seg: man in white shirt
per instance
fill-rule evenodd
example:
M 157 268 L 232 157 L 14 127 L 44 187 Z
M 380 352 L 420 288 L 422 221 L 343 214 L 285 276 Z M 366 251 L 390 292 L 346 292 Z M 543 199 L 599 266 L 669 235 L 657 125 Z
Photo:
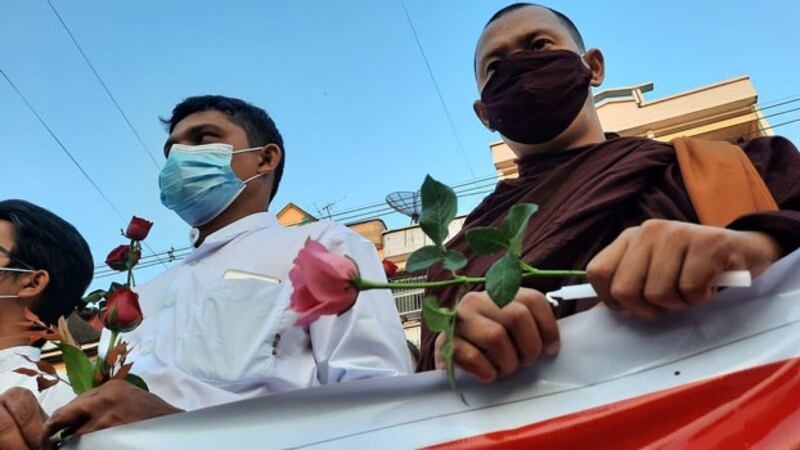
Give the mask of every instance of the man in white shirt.
M 38 434 L 30 432 L 41 428 L 46 413 L 50 413 L 75 397 L 69 385 L 59 383 L 39 394 L 36 379 L 13 372 L 17 368 L 35 368 L 41 353 L 40 342 L 33 346 L 23 334 L 26 330 L 24 312 L 27 307 L 47 324 L 55 324 L 60 316 L 69 316 L 79 303 L 93 276 L 93 260 L 87 243 L 74 227 L 48 210 L 21 200 L 0 200 L 0 394 L 0 448 L 26 448 L 38 439 Z M 19 408 L 15 406 L 23 401 L 36 406 L 37 400 L 44 410 Z
M 339 316 L 327 316 L 304 328 L 293 325 L 299 316 L 288 308 L 292 288 L 288 276 L 295 256 L 308 238 L 318 240 L 333 251 L 353 257 L 365 278 L 384 279 L 383 269 L 372 243 L 343 226 L 325 220 L 296 227 L 281 227 L 267 208 L 277 189 L 283 172 L 284 158 L 282 138 L 266 112 L 238 99 L 215 96 L 190 97 L 175 107 L 171 118 L 165 122 L 171 134 L 163 149 L 168 159 L 160 176 L 161 201 L 193 227 L 194 252 L 177 266 L 137 289 L 145 319 L 140 327 L 123 337 L 135 347 L 130 357 L 134 371 L 149 384 L 151 394 L 123 382 L 112 382 L 86 393 L 52 415 L 45 428 L 45 436 L 67 426 L 79 434 L 134 421 L 283 391 L 360 379 L 395 376 L 411 372 L 408 352 L 393 297 L 388 291 L 365 291 L 351 310 Z

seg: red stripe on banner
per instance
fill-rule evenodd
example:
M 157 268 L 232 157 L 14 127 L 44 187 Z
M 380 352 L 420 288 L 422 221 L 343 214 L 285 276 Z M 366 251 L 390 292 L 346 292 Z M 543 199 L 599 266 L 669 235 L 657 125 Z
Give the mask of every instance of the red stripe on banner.
M 499 449 L 508 450 L 589 448 L 593 449 L 664 448 L 734 449 L 745 448 L 791 449 L 800 447 L 800 357 L 752 368 L 551 419 L 519 428 L 480 435 L 433 446 L 427 449 Z

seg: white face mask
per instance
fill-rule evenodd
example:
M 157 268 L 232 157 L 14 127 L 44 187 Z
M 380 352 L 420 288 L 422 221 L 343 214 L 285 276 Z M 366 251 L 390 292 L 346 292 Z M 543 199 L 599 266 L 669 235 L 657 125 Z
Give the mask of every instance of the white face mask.
M 0 267 L 0 271 L 12 272 L 17 273 L 33 273 L 37 272 L 35 270 L 23 269 L 14 268 Z M 0 299 L 10 299 L 19 298 L 19 296 L 17 295 L 0 295 Z

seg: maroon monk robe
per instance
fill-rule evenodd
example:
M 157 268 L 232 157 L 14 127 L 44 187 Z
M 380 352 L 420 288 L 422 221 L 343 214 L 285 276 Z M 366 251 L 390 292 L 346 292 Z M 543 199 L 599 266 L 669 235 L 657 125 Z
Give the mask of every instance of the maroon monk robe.
M 482 276 L 498 257 L 478 255 L 469 252 L 464 232 L 476 226 L 498 226 L 512 206 L 519 203 L 536 203 L 540 210 L 531 218 L 523 244 L 522 260 L 540 269 L 584 269 L 592 257 L 616 239 L 623 230 L 653 218 L 697 223 L 698 219 L 685 189 L 673 147 L 669 144 L 642 138 L 611 136 L 606 142 L 560 152 L 529 156 L 518 161 L 519 179 L 500 181 L 495 189 L 466 219 L 463 230 L 448 243 L 448 247 L 464 252 L 469 262 L 463 273 L 472 276 Z M 774 237 L 788 253 L 800 247 L 800 154 L 788 140 L 778 137 L 754 139 L 743 148 L 763 178 L 781 211 L 743 216 L 728 226 L 732 229 L 762 231 Z M 564 278 L 531 278 L 523 280 L 523 286 L 546 292 L 567 284 L 586 282 L 580 277 Z M 434 369 L 434 335 L 423 324 L 421 354 L 418 370 Z M 556 317 L 561 318 L 594 306 L 594 299 L 578 302 L 564 302 L 556 311 Z M 432 290 L 442 305 L 453 306 L 458 287 Z M 427 272 L 430 280 L 448 279 L 449 272 L 436 265 Z M 469 289 L 482 291 L 485 286 L 479 285 Z

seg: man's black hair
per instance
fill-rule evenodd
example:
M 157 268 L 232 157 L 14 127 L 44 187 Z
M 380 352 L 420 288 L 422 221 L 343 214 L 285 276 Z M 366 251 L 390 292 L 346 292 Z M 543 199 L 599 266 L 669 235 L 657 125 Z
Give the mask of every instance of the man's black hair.
M 509 13 L 522 8 L 532 6 L 546 9 L 553 13 L 562 23 L 567 29 L 581 52 L 585 51 L 585 45 L 581 34 L 576 26 L 569 17 L 558 11 L 552 8 L 534 3 L 518 2 L 507 6 L 501 9 L 494 14 L 485 25 L 484 29 L 489 26 L 492 22 Z
M 181 120 L 192 114 L 210 110 L 218 111 L 227 115 L 231 121 L 245 131 L 250 146 L 254 147 L 272 144 L 276 144 L 281 148 L 282 158 L 274 172 L 274 180 L 270 200 L 276 195 L 283 173 L 286 156 L 282 137 L 271 117 L 262 109 L 240 99 L 216 95 L 190 96 L 175 106 L 169 119 L 160 119 L 170 133 Z
M 49 282 L 41 296 L 30 308 L 47 324 L 55 324 L 60 316 L 68 317 L 76 307 L 82 304 L 82 298 L 93 277 L 94 263 L 88 244 L 81 235 L 72 225 L 48 210 L 23 200 L 0 200 L 0 220 L 10 221 L 13 227 L 15 245 L 9 250 L 13 258 L 8 267 L 48 271 Z

